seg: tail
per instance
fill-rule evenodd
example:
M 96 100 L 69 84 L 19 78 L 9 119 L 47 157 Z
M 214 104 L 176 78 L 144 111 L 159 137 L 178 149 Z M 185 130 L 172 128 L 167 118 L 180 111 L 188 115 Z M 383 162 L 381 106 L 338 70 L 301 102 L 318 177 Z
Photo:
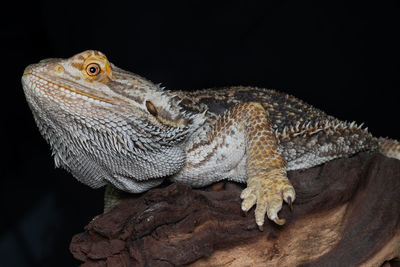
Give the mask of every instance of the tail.
M 386 138 L 382 138 L 382 137 L 378 139 L 379 149 L 380 153 L 388 157 L 393 158 L 400 160 L 400 142 L 396 140 Z

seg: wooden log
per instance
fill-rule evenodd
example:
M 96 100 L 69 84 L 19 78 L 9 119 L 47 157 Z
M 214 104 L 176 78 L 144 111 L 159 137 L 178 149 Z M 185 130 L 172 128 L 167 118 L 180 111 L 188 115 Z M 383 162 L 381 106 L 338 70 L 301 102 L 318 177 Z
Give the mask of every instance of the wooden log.
M 279 226 L 267 220 L 263 232 L 259 231 L 254 221 L 253 210 L 246 216 L 241 212 L 239 195 L 244 186 L 233 183 L 226 183 L 225 188 L 219 191 L 192 189 L 182 184 L 174 184 L 161 188 L 154 189 L 140 195 L 131 195 L 110 211 L 97 217 L 87 225 L 84 232 L 73 236 L 70 249 L 74 257 L 84 262 L 81 266 L 180 266 L 184 265 L 199 266 L 395 266 L 400 258 L 400 162 L 374 153 L 361 153 L 351 158 L 334 160 L 326 164 L 306 170 L 289 172 L 289 178 L 296 190 L 297 198 L 293 206 L 293 213 L 285 204 L 279 216 L 286 219 L 285 226 Z

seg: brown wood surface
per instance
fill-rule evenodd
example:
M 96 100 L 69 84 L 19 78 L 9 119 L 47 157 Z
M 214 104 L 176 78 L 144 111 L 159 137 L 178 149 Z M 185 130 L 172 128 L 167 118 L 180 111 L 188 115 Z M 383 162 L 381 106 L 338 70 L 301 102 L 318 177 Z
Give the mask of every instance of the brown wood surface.
M 184 185 L 174 184 L 161 188 L 151 190 L 145 194 L 128 197 L 110 211 L 97 217 L 87 225 L 84 232 L 73 236 L 70 249 L 74 257 L 84 262 L 82 266 L 180 266 L 184 265 L 199 266 L 398 266 L 400 255 L 400 161 L 387 158 L 378 154 L 362 153 L 351 158 L 335 160 L 326 164 L 306 170 L 289 172 L 289 178 L 296 190 L 297 198 L 293 206 L 293 212 L 285 205 L 279 216 L 288 220 L 284 226 L 278 226 L 267 220 L 263 233 L 259 231 L 254 221 L 253 210 L 246 216 L 241 212 L 239 195 L 244 186 L 228 182 L 223 190 L 216 191 L 192 189 Z

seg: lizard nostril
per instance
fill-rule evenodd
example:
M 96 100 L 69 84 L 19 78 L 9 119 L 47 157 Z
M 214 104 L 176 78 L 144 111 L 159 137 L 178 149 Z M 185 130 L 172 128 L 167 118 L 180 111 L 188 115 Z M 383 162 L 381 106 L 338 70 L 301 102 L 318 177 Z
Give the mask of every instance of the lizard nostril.
M 64 68 L 60 65 L 56 65 L 55 70 L 56 73 L 59 74 L 63 73 L 64 72 Z

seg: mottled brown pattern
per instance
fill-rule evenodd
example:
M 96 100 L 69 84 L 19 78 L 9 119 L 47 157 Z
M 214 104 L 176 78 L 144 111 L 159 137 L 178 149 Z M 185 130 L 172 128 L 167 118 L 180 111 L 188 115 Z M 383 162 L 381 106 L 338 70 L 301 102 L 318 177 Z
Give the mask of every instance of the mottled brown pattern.
M 323 112 L 290 95 L 275 90 L 253 87 L 234 87 L 215 89 L 209 89 L 192 92 L 177 91 L 172 93 L 178 94 L 181 99 L 189 99 L 192 101 L 182 102 L 182 104 L 186 109 L 185 103 L 188 103 L 187 108 L 197 108 L 198 112 L 207 108 L 212 113 L 221 114 L 235 104 L 246 102 L 258 102 L 262 104 L 265 109 L 269 113 L 273 128 L 278 130 L 278 132 L 283 132 L 285 127 L 289 128 L 293 127 L 297 124 L 301 125 L 307 123 L 313 125 L 318 122 L 320 123 L 319 127 L 323 128 L 326 121 L 339 121 Z M 198 105 L 193 107 L 193 102 Z
M 83 62 L 79 61 L 77 62 L 72 62 L 71 65 L 72 66 L 77 69 L 81 69 L 81 71 L 84 67 Z

